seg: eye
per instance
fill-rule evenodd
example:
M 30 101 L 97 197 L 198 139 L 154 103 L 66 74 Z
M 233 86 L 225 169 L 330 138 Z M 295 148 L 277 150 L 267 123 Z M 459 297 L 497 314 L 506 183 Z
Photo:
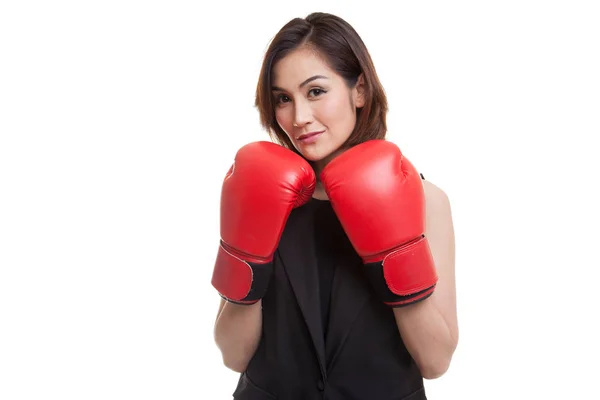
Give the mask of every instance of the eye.
M 326 91 L 320 88 L 314 88 L 309 91 L 309 95 L 312 97 L 317 97 L 325 93 L 326 93 Z
M 276 100 L 275 98 L 277 104 L 281 104 L 286 103 L 292 100 L 287 96 L 284 94 L 280 94 L 276 96 Z

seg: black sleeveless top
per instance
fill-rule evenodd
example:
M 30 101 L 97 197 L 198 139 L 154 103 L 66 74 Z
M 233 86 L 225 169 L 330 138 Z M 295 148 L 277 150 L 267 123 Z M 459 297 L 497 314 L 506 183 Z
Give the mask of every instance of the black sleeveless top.
M 238 400 L 266 400 L 270 399 L 303 400 L 321 399 L 338 400 L 426 400 L 423 380 L 417 366 L 403 344 L 392 310 L 377 299 L 364 275 L 361 260 L 352 247 L 328 201 L 311 199 L 307 204 L 292 211 L 285 228 L 274 259 L 274 270 L 268 291 L 263 300 L 263 331 L 259 345 L 245 372 L 241 376 L 233 397 Z

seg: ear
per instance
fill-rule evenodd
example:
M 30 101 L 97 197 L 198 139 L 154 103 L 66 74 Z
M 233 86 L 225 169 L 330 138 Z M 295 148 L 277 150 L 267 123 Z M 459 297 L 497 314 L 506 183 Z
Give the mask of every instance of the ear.
M 364 77 L 362 73 L 361 73 L 358 78 L 357 82 L 354 87 L 353 90 L 354 103 L 356 108 L 362 108 L 364 105 L 366 100 L 365 99 L 366 95 L 365 94 L 365 90 Z

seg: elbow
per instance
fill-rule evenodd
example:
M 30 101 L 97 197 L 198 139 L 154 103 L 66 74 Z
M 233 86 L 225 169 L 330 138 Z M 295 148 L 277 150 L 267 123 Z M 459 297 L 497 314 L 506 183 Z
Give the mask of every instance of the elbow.
M 417 363 L 422 376 L 424 379 L 433 380 L 442 377 L 448 370 L 450 366 L 451 362 L 456 346 L 453 346 L 446 354 L 440 355 L 436 357 L 433 357 L 427 360 L 422 360 Z
M 420 364 L 419 367 L 420 371 L 423 378 L 429 380 L 433 380 L 439 378 L 445 374 L 449 368 L 450 360 L 442 360 L 434 362 Z
M 223 363 L 225 367 L 235 372 L 240 373 L 246 372 L 245 371 L 247 367 L 248 363 L 248 362 L 245 361 L 240 359 L 239 358 L 235 359 L 231 357 L 227 357 L 223 356 Z
M 241 373 L 245 371 L 249 362 L 249 360 L 242 357 L 243 351 L 237 346 L 231 346 L 230 342 L 227 340 L 228 338 L 220 333 L 217 327 L 215 327 L 214 336 L 215 343 L 220 352 L 223 365 L 234 372 Z
M 240 373 L 245 371 L 249 362 L 250 361 L 240 356 L 242 352 L 241 352 L 236 348 L 231 348 L 220 342 L 218 336 L 215 336 L 217 346 L 220 351 L 223 365 L 227 368 L 235 372 Z
M 245 372 L 254 354 L 256 347 L 255 343 L 243 343 L 243 341 L 232 344 L 230 340 L 226 340 L 227 338 L 217 337 L 216 344 L 220 351 L 223 365 L 234 372 L 241 373 Z

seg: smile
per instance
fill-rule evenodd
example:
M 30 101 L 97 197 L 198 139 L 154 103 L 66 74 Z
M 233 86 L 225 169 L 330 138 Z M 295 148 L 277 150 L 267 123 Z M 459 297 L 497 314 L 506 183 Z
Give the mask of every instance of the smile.
M 324 131 L 325 130 L 322 131 L 312 132 L 300 135 L 295 139 L 301 142 L 309 142 L 315 141 L 317 137 L 321 135 Z

